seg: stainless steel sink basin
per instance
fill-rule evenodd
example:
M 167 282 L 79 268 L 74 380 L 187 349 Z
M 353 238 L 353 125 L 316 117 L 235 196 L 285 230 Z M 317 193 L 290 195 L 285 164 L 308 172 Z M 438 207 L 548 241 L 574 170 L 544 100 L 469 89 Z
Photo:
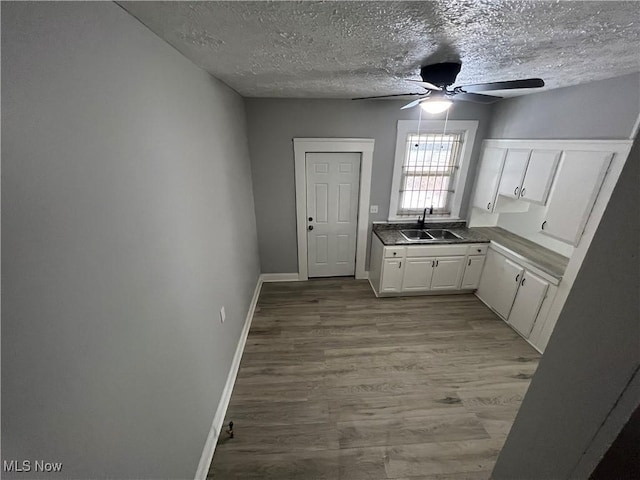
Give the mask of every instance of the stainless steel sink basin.
M 429 229 L 425 231 L 436 240 L 446 240 L 461 239 L 460 236 L 448 230 L 444 229 Z
M 429 240 L 433 240 L 433 238 L 430 234 L 423 230 L 415 229 L 405 229 L 400 231 L 401 235 L 406 239 L 410 241 Z

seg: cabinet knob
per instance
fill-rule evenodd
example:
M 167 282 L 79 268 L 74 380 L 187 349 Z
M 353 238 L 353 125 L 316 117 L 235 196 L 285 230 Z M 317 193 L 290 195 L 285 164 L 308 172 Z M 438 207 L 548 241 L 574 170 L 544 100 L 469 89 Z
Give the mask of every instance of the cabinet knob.
M 468 266 L 472 265 L 471 264 L 471 258 L 469 258 L 468 262 Z
M 308 221 L 313 221 L 313 218 L 312 217 L 308 217 Z
M 521 282 L 521 286 L 524 286 L 526 278 L 523 278 Z
M 487 205 L 487 210 L 490 210 L 491 204 L 491 203 L 490 201 Z
M 522 188 L 520 196 L 521 194 L 522 198 L 525 194 L 526 188 Z
M 477 249 L 477 252 L 480 253 L 481 253 L 481 249 Z
M 401 268 L 401 263 L 402 263 L 400 260 L 399 264 L 399 268 Z
M 311 225 L 309 226 L 308 227 L 309 232 L 310 231 L 314 229 L 315 228 Z
M 393 256 L 396 256 L 397 254 L 397 252 L 393 252 Z
M 541 226 L 541 230 L 544 230 L 545 224 L 547 223 L 546 219 L 545 222 L 544 220 Z
M 516 187 L 514 191 L 514 195 L 517 197 L 518 195 L 519 187 Z
M 516 279 L 515 278 L 516 284 L 519 280 L 520 274 L 517 274 Z

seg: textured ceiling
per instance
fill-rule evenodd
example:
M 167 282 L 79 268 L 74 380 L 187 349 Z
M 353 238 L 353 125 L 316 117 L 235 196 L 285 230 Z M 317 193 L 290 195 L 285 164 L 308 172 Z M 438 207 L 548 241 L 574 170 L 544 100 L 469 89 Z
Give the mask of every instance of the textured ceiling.
M 640 71 L 640 4 L 635 1 L 553 1 L 448 0 L 412 2 L 344 1 L 304 2 L 229 1 L 205 2 L 123 2 L 119 4 L 191 60 L 247 97 L 298 97 L 337 98 L 417 92 L 424 91 L 403 80 L 409 78 L 419 79 L 419 65 L 458 59 L 464 63 L 455 85 L 535 77 L 544 78 L 548 88 L 563 87 Z

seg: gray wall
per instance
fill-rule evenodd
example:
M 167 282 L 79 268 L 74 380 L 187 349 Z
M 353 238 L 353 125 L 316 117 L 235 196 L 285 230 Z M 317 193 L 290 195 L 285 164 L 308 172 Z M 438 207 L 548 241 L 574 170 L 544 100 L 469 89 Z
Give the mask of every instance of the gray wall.
M 639 277 L 640 229 L 640 138 L 637 138 L 571 291 L 494 470 L 492 479 L 586 478 L 582 475 L 574 476 L 572 472 L 640 365 L 640 281 Z M 633 410 L 632 406 L 626 413 L 628 417 Z M 635 404 L 640 403 L 636 395 Z
M 205 74 L 112 2 L 48 3 L 7 2 L 2 4 L 2 459 L 63 461 L 62 478 L 193 478 L 224 384 L 259 273 L 257 244 L 243 100 L 229 88 Z M 228 315 L 224 325 L 220 324 L 218 311 L 224 304 Z M 26 478 L 24 474 L 4 474 L 4 478 Z
M 387 220 L 395 151 L 397 119 L 418 119 L 418 109 L 399 110 L 408 101 L 362 101 L 340 100 L 266 99 L 246 99 L 246 105 L 262 273 L 290 273 L 298 271 L 297 254 L 293 137 L 354 137 L 375 139 L 370 202 L 379 206 L 378 214 L 370 214 L 370 221 Z M 460 102 L 451 107 L 449 120 L 480 120 L 469 172 L 470 178 L 475 178 L 476 164 L 482 140 L 485 136 L 490 112 L 489 106 Z M 467 183 L 461 215 L 465 216 L 473 181 Z M 443 114 L 428 119 L 444 119 Z
M 636 73 L 607 80 L 547 91 L 505 100 L 493 105 L 492 120 L 487 138 L 536 139 L 629 139 L 640 110 L 640 74 Z

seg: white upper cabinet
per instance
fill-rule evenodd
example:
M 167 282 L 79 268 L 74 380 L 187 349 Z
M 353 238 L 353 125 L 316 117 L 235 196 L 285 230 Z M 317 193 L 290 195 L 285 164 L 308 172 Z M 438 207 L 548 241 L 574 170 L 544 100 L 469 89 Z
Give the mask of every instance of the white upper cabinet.
M 549 198 L 545 218 L 541 225 L 541 231 L 545 234 L 576 246 L 579 242 L 612 158 L 613 154 L 609 152 L 597 151 L 584 151 L 564 150 L 562 157 Z
M 527 168 L 527 166 L 531 152 L 529 149 L 509 149 L 507 153 L 499 185 L 498 194 L 509 198 L 518 199 L 520 196 L 520 192 Z
M 504 161 L 507 149 L 503 148 L 486 147 L 483 152 L 482 158 L 477 177 L 473 202 L 473 206 L 486 212 L 491 213 L 494 211 L 496 198 Z
M 553 181 L 553 177 L 561 154 L 561 150 L 542 150 L 534 149 L 531 154 L 526 171 L 520 192 L 520 198 L 530 202 L 545 205 Z

